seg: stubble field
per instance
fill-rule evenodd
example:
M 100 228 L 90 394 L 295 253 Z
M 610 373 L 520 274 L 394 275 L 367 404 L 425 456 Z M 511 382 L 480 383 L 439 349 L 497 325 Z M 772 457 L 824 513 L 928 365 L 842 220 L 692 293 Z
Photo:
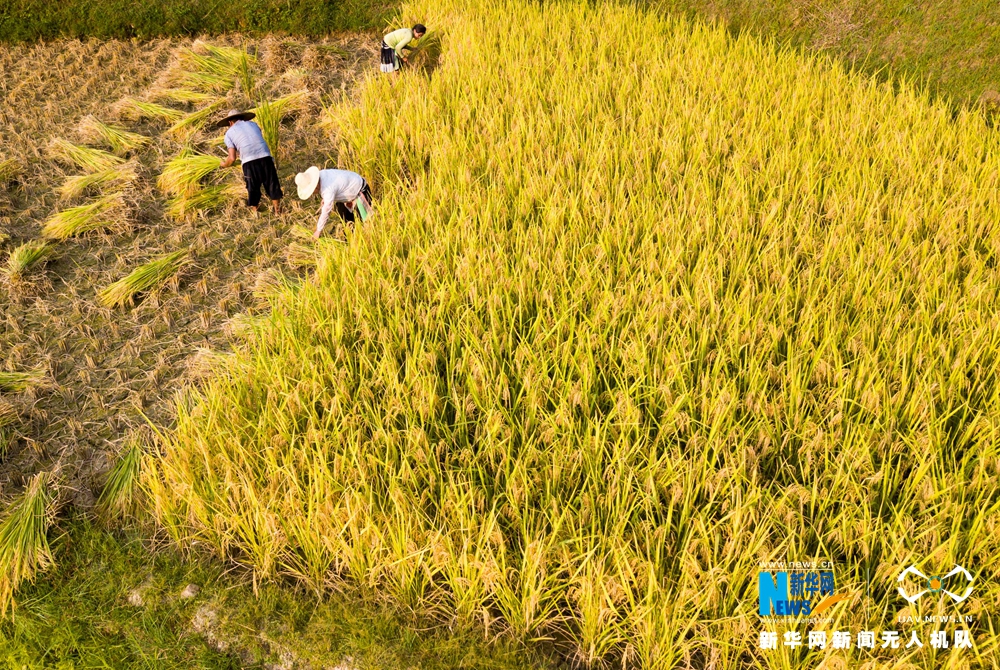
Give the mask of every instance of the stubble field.
M 372 37 L 360 34 L 323 40 L 295 40 L 291 38 L 129 41 L 71 41 L 4 47 L 0 53 L 4 180 L 0 201 L 2 264 L 0 271 L 0 371 L 31 376 L 23 391 L 4 389 L 0 438 L 3 457 L 0 478 L 5 495 L 13 494 L 35 472 L 57 470 L 65 487 L 62 497 L 85 509 L 91 507 L 115 454 L 147 431 L 147 418 L 159 426 L 171 422 L 170 399 L 181 381 L 202 371 L 200 349 L 225 346 L 225 332 L 266 308 L 268 292 L 286 276 L 296 275 L 313 257 L 292 231 L 310 217 L 287 200 L 288 212 L 278 217 L 265 209 L 258 219 L 247 214 L 239 167 L 203 178 L 223 185 L 205 201 L 185 200 L 157 184 L 169 161 L 188 150 L 222 157 L 221 132 L 206 125 L 225 108 L 291 99 L 295 107 L 285 106 L 280 135 L 279 170 L 288 192 L 291 174 L 304 161 L 326 164 L 332 153 L 315 129 L 323 105 L 347 93 L 373 56 Z M 187 264 L 163 285 L 121 305 L 102 300 L 101 292 L 145 263 L 170 254 L 179 254 Z M 219 48 L 248 54 L 248 93 L 235 77 L 199 77 L 210 63 L 196 60 Z M 45 249 L 36 263 L 16 272 L 13 258 L 24 245 Z M 107 202 L 109 207 L 72 218 L 64 214 Z M 137 109 L 130 100 L 160 105 L 159 115 Z

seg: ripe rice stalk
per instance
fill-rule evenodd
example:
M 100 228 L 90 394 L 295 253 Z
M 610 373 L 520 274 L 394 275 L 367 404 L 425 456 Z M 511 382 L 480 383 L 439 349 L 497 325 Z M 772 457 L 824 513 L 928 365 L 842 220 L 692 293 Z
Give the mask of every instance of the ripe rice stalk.
M 204 92 L 222 93 L 231 88 L 235 81 L 233 77 L 212 72 L 194 71 L 185 71 L 179 75 L 177 82 L 180 86 Z
M 0 429 L 5 428 L 15 423 L 18 418 L 18 413 L 13 404 L 6 400 L 0 399 Z
M 199 41 L 194 44 L 192 49 L 183 49 L 178 53 L 180 66 L 185 70 L 212 73 L 231 77 L 235 76 L 242 67 L 255 65 L 256 57 L 250 54 L 243 48 L 219 46 L 209 44 Z M 198 53 L 195 49 L 203 49 L 208 53 L 204 54 Z
M 249 99 L 253 98 L 257 87 L 256 81 L 252 67 L 252 62 L 248 55 L 243 51 L 236 73 L 236 80 L 243 94 Z
M 43 240 L 32 240 L 21 245 L 13 250 L 10 254 L 7 261 L 7 272 L 9 277 L 13 279 L 21 279 L 28 271 L 45 263 L 55 255 L 55 247 Z
M 128 97 L 118 103 L 119 113 L 125 118 L 133 120 L 150 119 L 174 123 L 185 116 L 185 111 L 163 106 L 152 102 L 138 100 L 134 98 Z
M 286 261 L 294 268 L 300 269 L 310 267 L 315 267 L 318 258 L 316 245 L 305 244 L 293 242 L 286 247 L 285 253 Z
M 226 104 L 226 100 L 215 100 L 215 102 L 180 119 L 167 129 L 166 133 L 181 138 L 187 138 L 202 128 L 202 127 L 208 119 Z
M 440 37 L 434 30 L 429 30 L 421 39 L 411 44 L 409 59 L 410 66 L 425 69 L 432 68 L 437 64 L 441 51 L 441 44 Z
M 187 374 L 191 379 L 202 379 L 221 372 L 237 360 L 234 352 L 222 352 L 211 348 L 199 347 L 192 356 L 188 358 L 185 365 Z
M 327 55 L 331 55 L 346 59 L 350 57 L 350 53 L 336 44 L 318 44 L 314 46 L 319 52 Z
M 60 196 L 63 200 L 69 200 L 83 195 L 88 189 L 113 184 L 120 187 L 133 183 L 137 177 L 135 164 L 127 164 L 111 168 L 81 175 L 70 176 L 58 189 Z
M 212 94 L 184 89 L 174 88 L 164 88 L 155 90 L 151 93 L 151 97 L 160 100 L 183 104 L 200 104 L 213 100 L 217 97 Z
M 45 376 L 44 370 L 38 369 L 25 372 L 0 371 L 0 392 L 9 393 L 19 393 L 43 383 Z
M 91 202 L 64 210 L 55 214 L 43 223 L 41 234 L 47 239 L 62 240 L 94 230 L 109 227 L 115 224 L 111 215 L 123 205 L 122 193 L 113 193 L 96 199 Z
M 21 173 L 21 165 L 16 159 L 10 158 L 0 160 L 0 185 L 5 185 L 17 178 Z
M 257 60 L 244 49 L 231 47 L 219 47 L 199 42 L 195 44 L 193 49 L 183 49 L 178 53 L 180 70 L 174 78 L 180 85 L 198 90 L 220 92 L 228 90 L 238 82 L 247 95 L 251 94 L 255 86 L 252 69 Z M 202 49 L 208 53 L 198 53 L 195 49 Z
M 146 146 L 152 139 L 146 136 L 103 123 L 90 114 L 81 120 L 79 128 L 80 135 L 86 142 L 95 143 L 105 142 L 116 154 L 122 155 Z
M 245 187 L 236 183 L 205 186 L 190 194 L 177 196 L 169 200 L 165 211 L 168 216 L 176 220 L 182 220 L 199 211 L 209 211 L 219 209 L 246 194 Z
M 110 471 L 97 503 L 97 510 L 104 519 L 118 519 L 133 515 L 138 507 L 137 502 L 138 485 L 143 455 L 143 451 L 138 440 L 132 439 L 119 457 Z
M 187 250 L 180 250 L 146 263 L 134 270 L 128 275 L 110 285 L 98 293 L 98 301 L 105 307 L 123 306 L 127 303 L 132 303 L 138 294 L 150 291 L 162 285 L 186 265 L 190 262 Z
M 302 111 L 307 108 L 310 97 L 309 91 L 298 91 L 271 101 L 262 101 L 252 110 L 256 115 L 256 120 L 261 129 L 263 135 L 271 150 L 272 154 L 277 155 L 280 141 L 280 124 L 285 116 L 296 111 Z
M 193 196 L 200 188 L 202 179 L 220 168 L 220 159 L 214 156 L 197 153 L 186 150 L 166 164 L 162 172 L 157 179 L 157 185 L 165 195 L 182 196 Z
M 32 478 L 23 494 L 13 501 L 7 509 L 7 513 L 0 525 L 0 616 L 6 615 L 14 605 L 14 594 L 22 583 L 33 581 L 37 573 L 51 567 L 53 561 L 47 535 L 55 515 L 55 497 L 50 489 L 51 474 L 42 472 Z
M 102 171 L 124 163 L 124 159 L 108 152 L 98 149 L 77 145 L 60 138 L 54 138 L 49 145 L 49 150 L 52 155 L 66 163 L 74 165 L 88 172 Z

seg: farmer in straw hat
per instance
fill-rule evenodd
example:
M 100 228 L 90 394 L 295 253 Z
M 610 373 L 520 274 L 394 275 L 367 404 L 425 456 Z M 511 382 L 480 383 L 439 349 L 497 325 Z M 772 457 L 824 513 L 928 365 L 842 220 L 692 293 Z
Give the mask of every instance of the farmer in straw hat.
M 313 239 L 318 240 L 327 222 L 330 212 L 335 208 L 345 223 L 354 223 L 356 213 L 363 221 L 370 215 L 372 198 L 369 186 L 361 175 L 347 170 L 331 169 L 320 170 L 317 166 L 311 166 L 307 170 L 296 175 L 295 180 L 299 199 L 308 200 L 318 189 L 322 200 L 322 206 Z
M 280 182 L 270 150 L 259 126 L 251 120 L 256 115 L 252 112 L 243 112 L 234 109 L 229 111 L 225 117 L 217 123 L 217 127 L 228 127 L 224 140 L 228 150 L 228 156 L 219 163 L 222 168 L 227 168 L 234 164 L 239 154 L 248 195 L 247 203 L 253 212 L 257 212 L 261 197 L 260 191 L 262 186 L 271 200 L 275 214 L 281 214 L 280 201 L 283 195 Z
M 403 48 L 409 48 L 409 44 L 412 40 L 421 38 L 426 32 L 425 26 L 419 23 L 410 28 L 401 28 L 384 36 L 381 48 L 381 72 L 394 72 L 400 69 L 400 59 L 404 62 L 408 62 L 408 58 L 403 53 Z

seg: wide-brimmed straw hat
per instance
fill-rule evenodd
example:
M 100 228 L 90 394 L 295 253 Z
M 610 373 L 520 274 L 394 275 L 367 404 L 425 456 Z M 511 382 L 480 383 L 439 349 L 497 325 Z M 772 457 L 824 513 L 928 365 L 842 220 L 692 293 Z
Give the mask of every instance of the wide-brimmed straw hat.
M 236 109 L 232 109 L 227 112 L 226 117 L 217 122 L 216 127 L 221 127 L 226 125 L 229 121 L 244 120 L 249 120 L 255 117 L 255 113 L 251 112 L 243 112 Z
M 302 200 L 308 199 L 315 191 L 320 179 L 320 172 L 319 168 L 315 166 L 311 166 L 306 171 L 298 173 L 295 177 L 295 183 L 297 187 L 298 197 Z

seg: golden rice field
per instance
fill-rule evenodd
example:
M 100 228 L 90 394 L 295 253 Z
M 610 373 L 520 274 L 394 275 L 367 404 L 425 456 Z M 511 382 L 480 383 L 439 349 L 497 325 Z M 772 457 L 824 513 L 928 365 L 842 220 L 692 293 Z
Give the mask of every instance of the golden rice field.
M 315 281 L 291 287 L 272 302 L 272 314 L 234 342 L 235 355 L 216 357 L 216 374 L 179 400 L 177 423 L 144 464 L 144 486 L 158 522 L 180 543 L 204 543 L 265 579 L 291 576 L 316 592 L 360 584 L 441 621 L 527 641 L 548 641 L 585 666 L 634 668 L 997 667 L 998 527 L 1000 317 L 998 133 L 973 112 L 956 113 L 903 84 L 898 92 L 827 62 L 706 27 L 607 3 L 417 0 L 404 8 L 404 22 L 421 20 L 442 37 L 441 65 L 431 73 L 367 78 L 356 97 L 327 109 L 323 124 L 344 165 L 377 185 L 377 217 L 322 254 Z M 759 564 L 773 559 L 835 561 L 841 601 L 821 630 L 920 632 L 922 648 L 759 649 L 761 630 L 807 629 L 802 622 L 767 623 L 757 616 Z M 975 593 L 958 607 L 929 597 L 910 606 L 896 594 L 896 575 L 911 563 L 930 573 L 958 563 L 975 575 Z M 936 625 L 897 623 L 897 616 L 963 615 L 974 649 L 933 649 L 926 641 Z

